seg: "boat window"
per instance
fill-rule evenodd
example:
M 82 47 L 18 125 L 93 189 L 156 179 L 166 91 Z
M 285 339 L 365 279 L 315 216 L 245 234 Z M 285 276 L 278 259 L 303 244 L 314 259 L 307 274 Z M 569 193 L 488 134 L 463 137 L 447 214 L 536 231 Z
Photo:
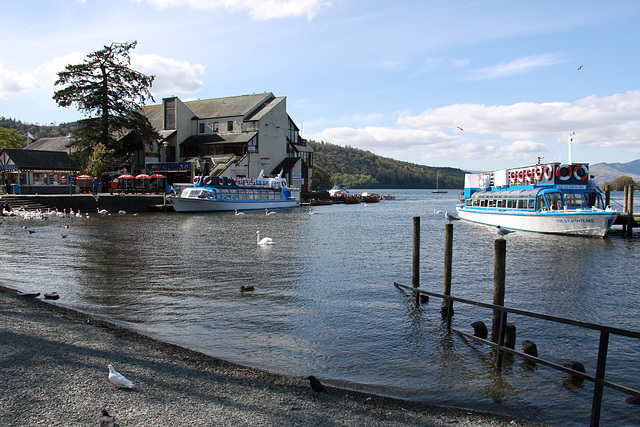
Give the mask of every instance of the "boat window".
M 517 201 L 513 199 L 509 199 L 508 201 L 507 199 L 507 208 L 516 208 L 517 206 Z
M 517 208 L 520 209 L 526 209 L 527 205 L 527 199 L 518 199 Z
M 547 204 L 551 210 L 558 210 L 563 208 L 563 205 L 561 193 L 546 193 L 545 196 L 547 203 Z
M 564 193 L 564 199 L 566 204 L 568 208 L 584 208 L 588 207 L 583 193 Z
M 547 207 L 545 203 L 544 198 L 542 194 L 541 194 L 537 196 L 536 201 L 536 209 L 539 210 L 547 210 Z
M 535 209 L 535 199 L 533 198 L 531 198 L 527 200 L 528 205 L 528 209 Z
M 506 199 L 502 199 L 502 198 L 497 201 L 497 207 L 502 208 L 506 207 Z
M 488 201 L 488 207 L 496 207 L 496 202 L 495 198 L 493 198 Z

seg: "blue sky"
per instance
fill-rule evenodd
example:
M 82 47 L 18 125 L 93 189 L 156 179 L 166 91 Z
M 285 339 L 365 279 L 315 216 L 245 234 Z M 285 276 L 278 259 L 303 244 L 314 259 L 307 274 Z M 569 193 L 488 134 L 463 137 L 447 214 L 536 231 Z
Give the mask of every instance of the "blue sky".
M 0 115 L 39 124 L 67 122 L 84 118 L 77 110 L 58 107 L 52 99 L 56 74 L 68 64 L 80 64 L 86 55 L 114 42 L 139 42 L 133 53 L 133 69 L 157 76 L 152 91 L 156 102 L 175 94 L 185 101 L 266 92 L 287 97 L 287 110 L 306 138 L 364 149 L 383 156 L 431 166 L 448 166 L 475 170 L 522 166 L 535 163 L 539 155 L 546 161 L 568 161 L 568 139 L 573 132 L 573 160 L 577 162 L 626 162 L 640 158 L 640 4 L 637 0 L 595 1 L 548 1 L 260 0 L 45 0 L 29 1 L 0 0 L 0 31 L 3 47 L 0 57 Z

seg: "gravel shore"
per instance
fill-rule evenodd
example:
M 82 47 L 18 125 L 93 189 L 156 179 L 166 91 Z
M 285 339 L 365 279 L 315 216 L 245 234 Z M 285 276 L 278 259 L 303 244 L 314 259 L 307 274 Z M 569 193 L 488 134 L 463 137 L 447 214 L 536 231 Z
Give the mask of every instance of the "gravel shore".
M 121 426 L 343 426 L 542 426 L 537 423 L 481 412 L 405 401 L 328 387 L 328 393 L 314 395 L 305 379 L 275 374 L 230 363 L 173 345 L 161 342 L 109 322 L 33 298 L 18 296 L 16 291 L 0 287 L 0 379 L 3 391 L 0 397 L 0 423 L 4 426 L 97 426 L 101 411 L 104 407 Z M 108 364 L 133 381 L 136 387 L 132 390 L 116 388 L 107 380 Z

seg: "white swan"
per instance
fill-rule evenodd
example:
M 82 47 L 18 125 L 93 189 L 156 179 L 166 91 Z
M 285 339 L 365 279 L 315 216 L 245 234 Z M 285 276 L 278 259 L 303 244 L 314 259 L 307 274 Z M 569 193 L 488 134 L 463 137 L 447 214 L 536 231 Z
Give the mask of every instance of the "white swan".
M 268 209 L 265 209 L 265 214 L 268 215 L 276 215 L 276 212 L 269 212 Z
M 237 208 L 235 211 L 235 215 L 237 216 L 240 215 L 244 215 L 246 214 L 242 212 L 238 212 Z
M 104 215 L 108 214 L 108 211 L 105 209 L 100 210 L 99 208 L 96 208 L 97 212 L 102 215 Z
M 260 238 L 260 234 L 259 230 L 257 231 L 256 232 L 257 240 L 257 245 L 262 245 L 260 246 L 269 245 L 273 245 L 276 243 L 269 237 L 265 237 L 261 239 Z

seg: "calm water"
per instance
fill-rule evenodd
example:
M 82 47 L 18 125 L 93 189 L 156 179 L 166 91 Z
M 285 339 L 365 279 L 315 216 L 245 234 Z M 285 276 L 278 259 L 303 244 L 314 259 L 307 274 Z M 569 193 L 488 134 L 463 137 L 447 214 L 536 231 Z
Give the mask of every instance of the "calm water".
M 307 208 L 293 209 L 267 217 L 263 211 L 239 216 L 231 214 L 148 214 L 65 219 L 31 220 L 5 219 L 0 228 L 0 277 L 3 285 L 26 291 L 58 291 L 62 297 L 57 303 L 122 321 L 149 335 L 238 363 L 299 376 L 313 374 L 334 385 L 434 403 L 488 409 L 558 425 L 579 426 L 589 424 L 592 383 L 571 390 L 562 386 L 565 374 L 543 366 L 528 370 L 519 358 L 508 360 L 501 374 L 494 369 L 492 352 L 486 347 L 446 333 L 439 316 L 440 301 L 434 300 L 417 311 L 393 282 L 411 284 L 413 216 L 421 216 L 421 282 L 424 289 L 442 292 L 445 219 L 433 209 L 454 211 L 458 191 L 438 195 L 424 190 L 395 191 L 397 200 L 370 205 L 340 205 L 313 207 L 317 214 L 309 215 Z M 630 240 L 615 235 L 603 240 L 516 233 L 507 237 L 507 306 L 637 330 L 640 293 L 640 235 Z M 453 295 L 488 302 L 492 302 L 494 229 L 461 221 L 454 224 Z M 523 338 L 536 342 L 540 355 L 560 363 L 579 360 L 594 374 L 599 334 L 512 316 L 509 320 L 517 325 L 518 349 Z M 640 389 L 640 343 L 612 336 L 606 378 Z M 606 389 L 601 425 L 640 424 L 640 407 L 624 404 L 626 395 Z M 472 332 L 469 324 L 478 319 L 490 324 L 490 312 L 457 304 L 453 327 Z M 277 241 L 275 246 L 257 247 L 255 230 Z M 240 285 L 255 285 L 256 292 L 241 294 Z M 29 235 L 23 228 L 25 224 L 35 232 Z

